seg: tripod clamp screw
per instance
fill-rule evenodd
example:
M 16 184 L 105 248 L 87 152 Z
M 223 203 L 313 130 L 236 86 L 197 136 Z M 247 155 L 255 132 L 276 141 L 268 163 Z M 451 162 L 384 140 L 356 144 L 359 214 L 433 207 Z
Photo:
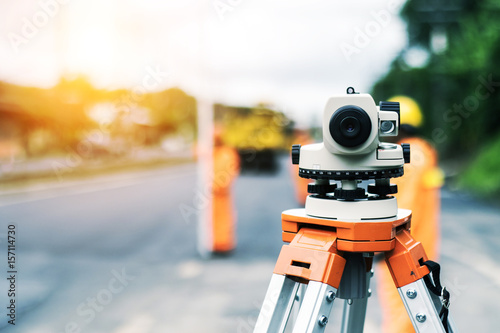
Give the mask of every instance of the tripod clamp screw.
M 416 290 L 412 289 L 408 289 L 406 293 L 407 297 L 411 299 L 415 299 L 417 297 L 417 293 Z
M 322 315 L 319 319 L 318 321 L 319 325 L 324 326 L 326 326 L 328 322 L 328 318 L 326 316 Z
M 416 316 L 416 320 L 421 323 L 425 322 L 426 320 L 426 315 L 422 313 L 417 313 Z
M 335 292 L 331 291 L 329 291 L 326 296 L 326 300 L 329 302 L 333 302 L 335 300 L 336 296 Z

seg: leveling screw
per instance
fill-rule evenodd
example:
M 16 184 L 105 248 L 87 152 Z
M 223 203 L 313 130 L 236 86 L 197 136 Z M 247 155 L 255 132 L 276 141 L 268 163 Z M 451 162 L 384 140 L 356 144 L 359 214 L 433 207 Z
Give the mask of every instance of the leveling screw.
M 319 321 L 318 321 L 321 326 L 326 326 L 326 325 L 328 322 L 328 318 L 326 316 L 322 315 L 319 319 Z

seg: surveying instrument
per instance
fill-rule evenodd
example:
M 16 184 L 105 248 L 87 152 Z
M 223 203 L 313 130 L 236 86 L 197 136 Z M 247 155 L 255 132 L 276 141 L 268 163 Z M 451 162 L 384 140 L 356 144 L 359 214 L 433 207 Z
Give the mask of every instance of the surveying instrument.
M 323 142 L 304 146 L 292 145 L 292 164 L 299 164 L 299 176 L 315 180 L 308 187 L 309 195 L 306 200 L 305 208 L 282 211 L 282 238 L 287 244 L 282 247 L 253 333 L 268 332 L 284 332 L 293 307 L 299 306 L 298 314 L 294 320 L 293 333 L 325 332 L 334 300 L 338 298 L 345 300 L 341 332 L 363 332 L 373 259 L 375 252 L 383 252 L 389 270 L 416 332 L 457 332 L 452 321 L 448 316 L 449 292 L 441 286 L 439 279 L 439 265 L 427 259 L 423 246 L 410 235 L 411 210 L 398 209 L 396 198 L 390 195 L 397 193 L 397 186 L 390 183 L 390 179 L 404 174 L 403 164 L 410 162 L 410 148 L 408 144 L 396 144 L 381 142 L 379 138 L 397 136 L 400 122 L 398 102 L 380 102 L 378 108 L 370 95 L 356 93 L 353 87 L 349 87 L 346 94 L 332 97 L 328 100 L 323 117 Z M 363 180 L 374 180 L 374 184 L 368 185 L 367 190 L 357 185 Z M 305 287 L 305 293 L 298 292 Z

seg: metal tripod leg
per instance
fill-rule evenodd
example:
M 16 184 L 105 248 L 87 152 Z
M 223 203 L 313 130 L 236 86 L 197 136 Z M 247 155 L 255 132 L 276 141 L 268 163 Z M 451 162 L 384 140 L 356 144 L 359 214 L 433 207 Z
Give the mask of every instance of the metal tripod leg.
M 343 311 L 343 314 L 341 330 L 342 333 L 362 333 L 363 331 L 367 305 L 368 300 L 366 297 L 361 299 L 355 299 L 345 300 Z
M 369 288 L 370 280 L 373 274 L 373 270 L 369 271 L 371 272 L 366 273 L 366 288 L 367 286 L 366 295 L 367 297 L 356 299 L 351 299 L 345 300 L 343 311 L 343 316 L 342 320 L 341 333 L 362 333 L 363 331 L 365 321 L 368 298 L 370 296 L 370 292 Z
M 398 288 L 398 290 L 416 332 L 445 332 L 440 319 L 433 300 L 422 278 L 421 279 L 402 287 Z M 452 324 L 449 328 L 449 332 L 456 332 Z
M 303 301 L 307 289 L 307 285 L 303 284 L 299 284 L 298 290 L 296 295 L 294 304 L 292 308 L 291 316 L 289 320 L 289 325 L 295 326 L 296 321 L 298 317 L 299 310 Z
M 284 332 L 297 291 L 300 284 L 283 275 L 273 274 L 272 278 L 265 297 L 254 331 L 254 333 L 261 332 Z
M 439 297 L 432 297 L 424 280 L 426 276 L 432 273 L 432 277 L 434 280 L 434 271 L 429 270 L 428 266 L 431 262 L 428 260 L 422 245 L 413 238 L 408 230 L 402 229 L 396 235 L 396 242 L 394 250 L 385 253 L 386 257 L 386 262 L 395 284 L 416 332 L 446 332 L 438 313 L 437 308 L 441 308 Z M 453 321 L 448 318 L 448 332 L 457 332 Z M 435 289 L 441 290 L 439 283 L 435 285 Z
M 431 292 L 428 294 L 430 295 L 436 310 L 437 311 L 439 312 L 442 306 L 442 303 L 440 297 Z M 457 328 L 455 323 L 451 316 L 452 315 L 448 315 L 448 332 L 450 333 L 454 333 L 458 332 L 458 328 Z
M 324 332 L 333 304 L 337 291 L 337 289 L 327 284 L 315 281 L 310 281 L 307 288 L 293 331 L 293 333 L 315 333 Z

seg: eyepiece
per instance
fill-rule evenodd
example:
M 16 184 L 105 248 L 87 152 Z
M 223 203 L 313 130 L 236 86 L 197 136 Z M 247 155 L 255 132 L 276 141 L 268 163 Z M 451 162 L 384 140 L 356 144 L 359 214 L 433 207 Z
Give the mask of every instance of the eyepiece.
M 339 144 L 345 147 L 349 147 L 350 148 L 358 146 L 364 143 L 370 135 L 372 127 L 370 118 L 366 112 L 362 108 L 352 105 L 348 105 L 340 108 L 335 111 L 330 120 L 329 127 L 330 133 L 333 139 Z
M 382 121 L 380 125 L 380 132 L 383 134 L 389 134 L 395 131 L 395 126 L 394 122 L 390 121 Z

